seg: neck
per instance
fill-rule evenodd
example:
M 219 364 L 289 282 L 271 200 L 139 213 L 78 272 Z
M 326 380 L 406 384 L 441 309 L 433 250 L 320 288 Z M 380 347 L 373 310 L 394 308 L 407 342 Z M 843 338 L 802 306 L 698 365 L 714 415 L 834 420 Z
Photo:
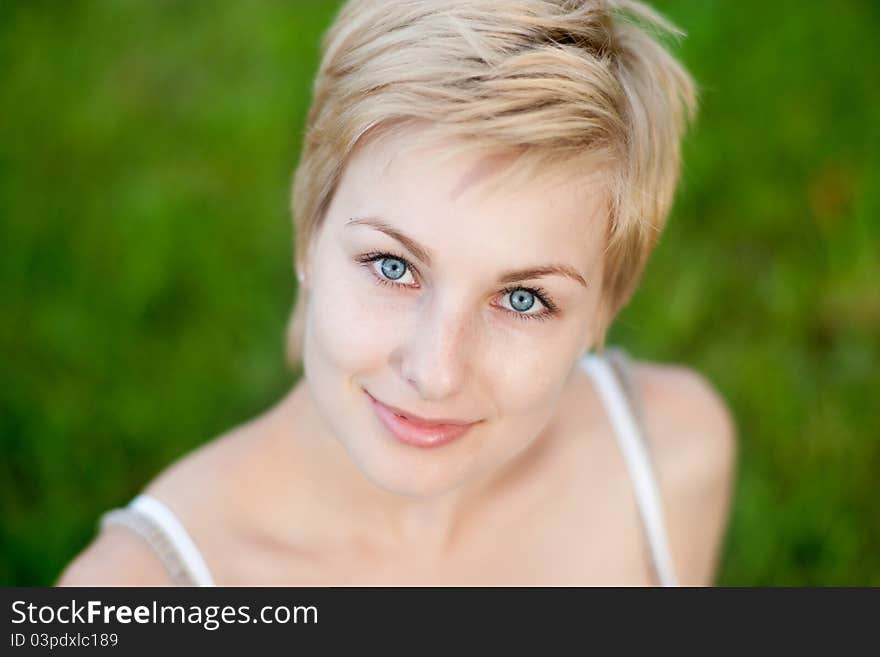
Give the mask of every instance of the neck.
M 319 415 L 305 382 L 300 380 L 282 404 L 285 429 L 278 433 L 290 453 L 295 475 L 286 479 L 289 489 L 286 495 L 295 508 L 306 500 L 310 515 L 319 514 L 318 522 L 334 536 L 342 540 L 357 540 L 388 552 L 440 557 L 449 552 L 469 528 L 479 525 L 479 519 L 489 507 L 499 502 L 502 493 L 510 488 L 512 482 L 532 470 L 525 464 L 533 461 L 532 452 L 543 450 L 548 440 L 536 440 L 506 463 L 464 482 L 454 489 L 435 496 L 413 497 L 392 493 L 376 485 L 362 473 Z

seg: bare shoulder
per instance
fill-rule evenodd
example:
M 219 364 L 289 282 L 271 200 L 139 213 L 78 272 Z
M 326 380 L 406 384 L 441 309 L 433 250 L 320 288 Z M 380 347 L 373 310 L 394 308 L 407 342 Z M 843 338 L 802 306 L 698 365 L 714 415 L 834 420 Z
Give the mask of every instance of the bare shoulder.
M 161 562 L 146 542 L 125 527 L 111 526 L 102 531 L 87 548 L 82 551 L 63 571 L 55 585 L 64 587 L 97 586 L 171 586 L 173 583 Z
M 230 503 L 241 498 L 248 483 L 253 486 L 256 455 L 263 453 L 266 418 L 258 417 L 227 432 L 190 451 L 158 473 L 141 491 L 159 500 L 175 515 L 203 555 L 215 560 L 229 530 Z M 163 564 L 150 545 L 134 531 L 123 526 L 112 525 L 105 528 L 65 569 L 57 582 L 57 586 L 169 586 L 174 584 Z
M 702 374 L 691 368 L 679 365 L 634 361 L 634 378 L 640 399 L 647 435 L 663 498 L 673 557 L 681 583 L 687 585 L 708 585 L 713 582 L 728 521 L 736 459 L 736 424 L 728 405 L 710 381 Z
M 235 476 L 235 464 L 240 462 L 239 446 L 248 439 L 248 430 L 239 428 L 210 441 L 170 464 L 145 486 L 142 492 L 159 500 L 176 516 L 202 551 L 214 542 L 214 536 L 205 531 L 205 527 L 217 528 L 223 525 L 218 520 L 226 495 L 218 483 L 225 473 L 233 482 L 239 478 Z M 123 526 L 111 525 L 102 530 L 88 546 L 69 564 L 60 577 L 57 586 L 169 586 L 174 584 L 152 547 L 134 531 Z
M 249 524 L 254 518 L 272 510 L 264 501 L 274 497 L 273 482 L 289 483 L 291 470 L 290 455 L 285 449 L 291 424 L 287 402 L 286 398 L 262 413 L 188 452 L 158 473 L 141 491 L 165 505 L 178 520 L 214 573 L 213 565 L 226 567 L 238 554 L 236 539 L 252 529 Z M 166 586 L 174 584 L 154 549 L 139 535 L 125 526 L 107 526 L 64 570 L 57 581 L 56 586 Z
M 675 456 L 677 467 L 683 471 L 694 469 L 704 473 L 713 467 L 728 468 L 735 456 L 736 438 L 735 422 L 727 404 L 715 387 L 705 376 L 696 370 L 682 365 L 634 361 L 634 376 L 648 427 L 652 449 L 658 458 Z

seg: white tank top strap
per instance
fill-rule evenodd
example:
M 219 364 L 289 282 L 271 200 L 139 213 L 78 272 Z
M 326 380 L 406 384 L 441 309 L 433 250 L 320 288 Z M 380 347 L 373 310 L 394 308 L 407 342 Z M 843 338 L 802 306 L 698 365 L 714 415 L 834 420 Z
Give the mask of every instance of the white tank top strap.
M 592 379 L 612 425 L 634 487 L 635 497 L 647 538 L 658 582 L 662 586 L 676 586 L 677 582 L 670 553 L 661 496 L 645 438 L 638 417 L 637 395 L 630 376 L 628 357 L 621 348 L 608 348 L 603 355 L 589 353 L 582 356 L 581 363 Z
M 214 582 L 206 563 L 196 545 L 174 512 L 166 505 L 153 496 L 142 494 L 133 499 L 127 507 L 111 510 L 102 515 L 99 523 L 101 528 L 111 525 L 124 526 L 138 534 L 149 544 L 163 564 L 176 585 L 183 586 L 214 586 Z

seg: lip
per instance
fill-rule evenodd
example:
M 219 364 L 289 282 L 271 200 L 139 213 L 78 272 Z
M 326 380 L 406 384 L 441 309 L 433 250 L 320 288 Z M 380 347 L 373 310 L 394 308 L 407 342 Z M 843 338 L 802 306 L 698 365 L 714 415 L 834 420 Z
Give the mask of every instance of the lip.
M 465 434 L 476 422 L 463 422 L 459 420 L 442 419 L 427 420 L 388 405 L 381 402 L 365 391 L 371 402 L 379 420 L 398 441 L 408 445 L 424 448 L 438 447 L 449 443 Z M 402 413 L 407 417 L 401 417 Z

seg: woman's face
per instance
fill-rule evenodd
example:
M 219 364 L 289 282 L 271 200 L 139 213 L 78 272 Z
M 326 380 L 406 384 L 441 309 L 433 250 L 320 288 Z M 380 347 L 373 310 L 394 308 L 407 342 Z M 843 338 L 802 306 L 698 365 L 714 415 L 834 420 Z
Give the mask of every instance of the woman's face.
M 477 478 L 510 459 L 537 438 L 553 416 L 575 360 L 591 343 L 591 329 L 601 290 L 601 254 L 605 225 L 600 186 L 589 181 L 543 183 L 479 195 L 480 183 L 490 179 L 502 159 L 465 156 L 442 164 L 428 149 L 408 150 L 405 133 L 379 139 L 360 149 L 348 165 L 306 263 L 310 293 L 304 348 L 305 377 L 320 416 L 366 478 L 388 492 L 420 497 L 442 494 Z M 373 400 L 422 418 L 476 422 L 462 435 L 438 445 L 430 431 L 417 432 L 416 444 L 397 437 L 381 418 L 396 419 Z

